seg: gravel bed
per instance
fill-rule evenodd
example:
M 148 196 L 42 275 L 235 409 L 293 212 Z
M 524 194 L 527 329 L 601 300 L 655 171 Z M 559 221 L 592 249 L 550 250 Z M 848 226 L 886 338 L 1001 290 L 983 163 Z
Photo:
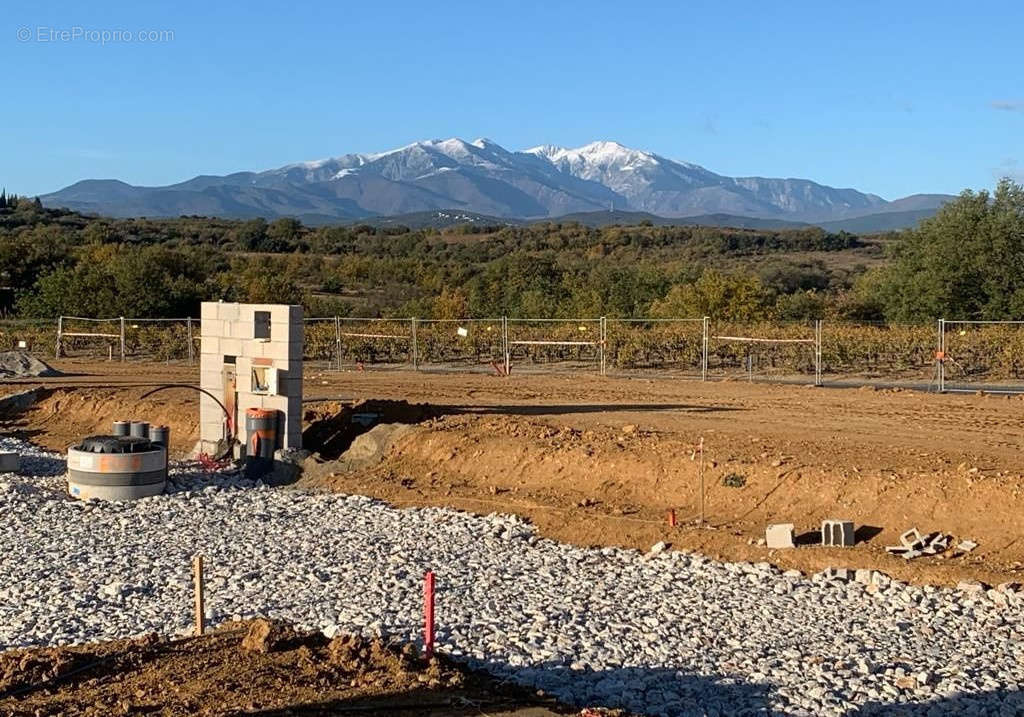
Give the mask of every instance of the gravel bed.
M 395 509 L 369 498 L 268 488 L 225 475 L 204 475 L 187 466 L 174 469 L 172 493 L 130 503 L 83 503 L 64 495 L 64 459 L 14 439 L 0 439 L 0 450 L 19 450 L 23 475 L 0 474 L 0 649 L 31 645 L 65 644 L 151 632 L 184 633 L 191 627 L 191 557 L 197 552 L 206 556 L 210 618 L 216 621 L 262 615 L 286 619 L 327 633 L 350 631 L 421 640 L 422 576 L 428 567 L 437 573 L 438 649 L 476 666 L 579 705 L 606 705 L 654 715 L 720 714 L 1023 714 L 1024 704 L 1018 685 L 1024 678 L 1022 597 L 1012 589 L 914 587 L 874 574 L 857 574 L 862 581 L 783 574 L 767 564 L 721 563 L 687 552 L 576 548 L 537 537 L 531 527 L 512 515 L 477 516 L 444 509 Z

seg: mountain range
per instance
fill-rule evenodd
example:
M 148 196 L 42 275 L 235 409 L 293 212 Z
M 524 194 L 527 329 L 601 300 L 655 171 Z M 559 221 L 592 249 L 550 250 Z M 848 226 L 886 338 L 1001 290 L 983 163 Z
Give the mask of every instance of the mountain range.
M 386 152 L 344 155 L 334 158 L 292 164 L 262 172 L 240 172 L 223 176 L 200 175 L 181 183 L 157 187 L 133 186 L 117 180 L 84 180 L 42 197 L 43 205 L 118 217 L 199 215 L 241 218 L 294 216 L 309 224 L 338 223 L 429 212 L 467 212 L 501 219 L 520 220 L 637 212 L 668 220 L 709 216 L 751 218 L 781 225 L 843 223 L 856 219 L 864 231 L 879 223 L 884 228 L 900 228 L 934 212 L 950 195 L 918 194 L 891 201 L 853 189 L 829 187 L 809 180 L 724 176 L 699 166 L 604 140 L 573 149 L 544 145 L 521 151 L 509 151 L 487 138 L 468 142 L 456 138 L 418 142 Z

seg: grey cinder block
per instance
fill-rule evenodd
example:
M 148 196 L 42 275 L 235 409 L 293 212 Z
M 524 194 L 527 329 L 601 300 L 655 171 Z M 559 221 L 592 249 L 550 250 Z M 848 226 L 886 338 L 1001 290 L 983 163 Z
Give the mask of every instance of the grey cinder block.
M 852 521 L 844 520 L 826 520 L 822 522 L 821 531 L 822 545 L 826 546 L 843 547 L 852 547 L 854 544 L 854 525 Z

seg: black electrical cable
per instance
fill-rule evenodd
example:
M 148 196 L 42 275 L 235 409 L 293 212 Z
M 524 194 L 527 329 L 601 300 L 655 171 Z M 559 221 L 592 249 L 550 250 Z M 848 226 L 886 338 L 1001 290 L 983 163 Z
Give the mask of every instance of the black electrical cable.
M 237 425 L 224 405 L 219 399 L 207 390 L 191 384 L 174 383 L 176 384 L 163 384 L 141 395 L 140 400 L 148 397 L 158 392 L 173 388 L 186 388 L 198 391 L 213 399 L 222 410 L 232 430 L 231 436 L 230 436 L 232 444 L 237 441 Z M 229 445 L 228 452 L 231 450 Z

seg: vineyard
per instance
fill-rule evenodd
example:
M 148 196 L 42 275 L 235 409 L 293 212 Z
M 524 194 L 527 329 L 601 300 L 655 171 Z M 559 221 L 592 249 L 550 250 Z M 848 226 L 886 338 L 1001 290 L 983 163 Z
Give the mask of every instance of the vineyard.
M 343 369 L 405 368 L 504 372 L 506 357 L 512 371 L 588 371 L 614 373 L 657 373 L 701 377 L 706 343 L 706 375 L 710 378 L 800 378 L 814 375 L 816 345 L 814 322 L 732 322 L 696 319 L 604 319 L 548 320 L 502 318 L 461 320 L 359 319 L 330 317 L 306 319 L 304 359 L 317 367 Z M 0 350 L 25 349 L 42 357 L 106 358 L 131 360 L 187 363 L 198 359 L 201 327 L 198 319 L 79 319 L 64 317 L 58 320 L 0 320 Z M 937 325 L 851 323 L 823 321 L 820 339 L 821 373 L 825 382 L 844 379 L 929 381 L 936 375 Z M 1024 380 L 1024 324 L 949 324 L 944 333 L 943 363 L 947 382 L 970 385 Z

